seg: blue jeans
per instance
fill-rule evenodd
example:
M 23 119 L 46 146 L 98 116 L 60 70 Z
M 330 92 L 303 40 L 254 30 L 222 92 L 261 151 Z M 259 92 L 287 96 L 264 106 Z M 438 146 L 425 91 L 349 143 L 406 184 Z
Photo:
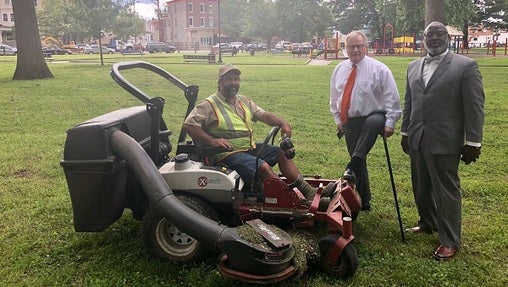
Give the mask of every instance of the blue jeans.
M 257 144 L 255 149 L 243 152 L 239 152 L 229 155 L 220 162 L 225 164 L 229 168 L 237 171 L 246 184 L 249 184 L 253 179 L 256 173 L 256 171 L 262 163 L 266 162 L 273 167 L 277 163 L 277 159 L 280 149 L 278 146 L 271 145 Z M 256 157 L 261 149 L 261 154 L 259 154 L 259 159 L 256 167 Z

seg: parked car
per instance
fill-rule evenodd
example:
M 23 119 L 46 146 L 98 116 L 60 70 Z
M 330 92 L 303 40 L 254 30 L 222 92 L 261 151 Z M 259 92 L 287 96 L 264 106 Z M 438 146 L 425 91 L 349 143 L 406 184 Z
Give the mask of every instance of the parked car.
M 84 50 L 82 51 L 86 54 L 99 54 L 101 49 L 100 50 L 99 45 L 94 44 L 92 45 L 85 46 Z M 104 54 L 112 54 L 116 52 L 114 49 L 106 47 L 107 46 L 101 46 L 103 55 Z
M 241 42 L 231 42 L 230 46 L 239 50 L 242 48 L 243 43 Z
M 262 51 L 266 51 L 267 49 L 267 45 L 263 43 L 251 43 L 247 45 L 247 50 Z
M 73 54 L 73 52 L 69 50 L 60 48 L 61 47 L 54 46 L 50 46 L 52 47 L 44 47 L 42 48 L 42 52 L 46 55 L 69 55 Z
M 223 53 L 233 53 L 237 54 L 234 51 L 238 52 L 238 50 L 237 48 L 233 48 L 230 43 L 221 43 L 220 46 L 220 52 Z M 217 44 L 213 46 L 213 47 L 216 52 L 218 52 L 219 44 Z
M 288 49 L 291 44 L 289 41 L 278 41 L 280 42 L 276 43 L 275 48 L 278 49 L 283 50 Z
M 16 55 L 17 53 L 17 48 L 12 47 L 8 45 L 2 44 L 0 44 L 0 56 L 7 55 Z
M 291 53 L 294 54 L 309 54 L 310 51 L 314 49 L 313 48 L 312 44 L 308 43 L 293 43 L 290 47 Z
M 125 51 L 129 52 L 133 52 L 133 51 L 137 50 L 134 43 L 126 43 L 122 41 L 118 40 L 116 44 L 116 51 L 121 52 L 125 52 Z
M 227 48 L 231 48 L 231 44 L 227 43 L 220 43 L 220 46 L 222 49 Z M 214 48 L 218 48 L 219 46 L 219 44 L 216 44 L 212 47 Z
M 176 51 L 176 47 L 162 42 L 150 42 L 146 44 L 145 50 L 149 52 L 149 53 L 164 52 L 169 53 L 173 53 Z

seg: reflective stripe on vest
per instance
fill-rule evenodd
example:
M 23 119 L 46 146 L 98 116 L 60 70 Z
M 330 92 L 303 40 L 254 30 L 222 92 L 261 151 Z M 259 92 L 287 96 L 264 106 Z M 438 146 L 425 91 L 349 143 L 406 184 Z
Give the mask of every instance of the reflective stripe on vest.
M 242 96 L 238 95 L 239 103 L 244 113 L 245 121 L 243 121 L 241 117 L 220 97 L 215 94 L 213 94 L 206 99 L 211 105 L 217 117 L 217 126 L 208 131 L 211 135 L 217 138 L 226 138 L 233 144 L 233 151 L 221 153 L 216 155 L 216 160 L 222 160 L 227 156 L 235 152 L 248 150 L 256 147 L 255 146 L 252 130 L 251 119 L 252 115 L 250 111 L 247 107 Z

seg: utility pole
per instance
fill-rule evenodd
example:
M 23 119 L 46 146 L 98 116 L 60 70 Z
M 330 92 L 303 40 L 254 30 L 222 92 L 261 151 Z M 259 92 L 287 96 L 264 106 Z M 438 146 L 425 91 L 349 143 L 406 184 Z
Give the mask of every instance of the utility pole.
M 220 0 L 218 0 L 218 17 L 219 25 L 218 34 L 219 32 L 218 38 L 218 42 L 219 56 L 218 63 L 222 63 L 221 43 L 221 23 L 220 6 Z

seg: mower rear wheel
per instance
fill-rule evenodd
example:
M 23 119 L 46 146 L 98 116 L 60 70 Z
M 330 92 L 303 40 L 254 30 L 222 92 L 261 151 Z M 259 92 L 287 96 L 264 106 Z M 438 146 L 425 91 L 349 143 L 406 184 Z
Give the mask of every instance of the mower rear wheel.
M 211 251 L 201 243 L 185 233 L 181 231 L 170 221 L 153 208 L 149 208 L 143 219 L 143 238 L 145 245 L 150 253 L 155 257 L 171 261 L 177 263 L 187 263 L 200 261 L 204 259 L 209 255 Z M 204 200 L 196 196 L 182 195 L 177 195 L 178 199 L 187 206 L 202 215 L 210 219 L 218 221 L 219 217 L 214 209 Z
M 331 234 L 320 239 L 318 243 L 320 251 L 321 256 L 321 260 L 320 260 L 322 268 L 329 274 L 335 277 L 342 278 L 346 278 L 351 276 L 355 273 L 358 266 L 358 255 L 355 247 L 350 243 L 346 245 L 337 261 L 331 265 L 327 260 L 328 253 L 335 243 L 340 236 L 341 235 L 337 235 Z

